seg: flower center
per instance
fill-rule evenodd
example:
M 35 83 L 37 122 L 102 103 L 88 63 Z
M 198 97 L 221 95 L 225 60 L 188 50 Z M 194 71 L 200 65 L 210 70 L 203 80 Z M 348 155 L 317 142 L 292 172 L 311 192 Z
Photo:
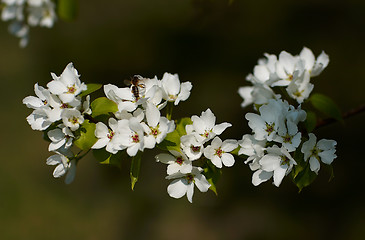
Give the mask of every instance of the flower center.
M 318 154 L 323 151 L 321 150 L 316 147 L 314 147 L 311 152 L 311 156 L 313 156 L 319 160 L 319 158 Z
M 191 150 L 194 152 L 199 152 L 201 148 L 200 146 L 191 146 Z
M 291 73 L 288 77 L 288 80 L 291 81 L 293 80 L 293 75 Z
M 286 143 L 290 143 L 291 144 L 292 143 L 291 139 L 292 141 L 292 135 L 291 137 L 288 133 L 287 135 L 282 137 L 283 138 L 283 142 Z
M 78 122 L 78 118 L 74 116 L 75 117 L 70 118 L 69 121 L 70 122 L 73 124 L 77 124 Z
M 111 140 L 112 140 L 112 139 L 115 134 L 113 131 L 109 130 L 109 134 L 107 134 L 107 138 Z
M 76 89 L 74 85 L 70 87 L 67 87 L 68 91 L 67 93 L 74 94 L 76 90 Z
M 223 153 L 223 149 L 222 151 L 221 147 L 220 147 L 217 149 L 216 150 L 215 156 L 216 155 L 219 157 L 221 157 Z
M 45 105 L 49 104 L 48 103 L 48 101 L 46 100 L 42 100 L 42 103 Z
M 156 138 L 158 137 L 156 136 L 160 134 L 159 127 L 158 126 L 155 128 L 150 127 L 151 131 L 151 135 L 152 135 Z
M 189 174 L 185 177 L 189 184 L 194 181 L 194 176 L 191 174 Z
M 139 141 L 139 136 L 140 135 L 136 134 L 132 136 L 132 140 L 134 143 L 138 143 Z
M 59 108 L 64 109 L 69 108 L 69 105 L 66 103 L 62 103 L 61 107 Z
M 169 100 L 175 100 L 178 98 L 176 97 L 178 96 L 169 94 L 168 96 Z
M 182 157 L 177 157 L 176 161 L 175 162 L 180 165 L 182 165 L 183 161 Z
M 271 125 L 267 123 L 266 124 L 266 129 L 265 130 L 268 134 L 269 136 L 274 130 L 275 123 L 271 124 Z

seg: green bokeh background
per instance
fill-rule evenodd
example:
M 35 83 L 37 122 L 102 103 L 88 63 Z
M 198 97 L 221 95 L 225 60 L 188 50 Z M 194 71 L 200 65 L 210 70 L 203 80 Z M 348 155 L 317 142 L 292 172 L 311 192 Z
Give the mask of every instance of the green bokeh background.
M 279 189 L 267 182 L 255 188 L 251 183 L 252 172 L 239 159 L 233 168 L 225 168 L 218 186 L 219 197 L 210 192 L 202 194 L 196 189 L 193 205 L 184 198 L 176 200 L 169 197 L 165 189 L 169 182 L 164 179 L 166 166 L 154 162 L 155 151 L 146 151 L 142 163 L 141 176 L 133 193 L 130 189 L 129 163 L 123 162 L 122 170 L 106 166 L 100 166 L 92 156 L 83 159 L 78 166 L 76 180 L 70 185 L 65 185 L 62 179 L 53 179 L 52 174 L 53 168 L 44 163 L 51 154 L 47 151 L 48 143 L 42 140 L 42 134 L 31 130 L 24 118 L 32 111 L 21 104 L 23 97 L 34 95 L 33 86 L 37 82 L 44 87 L 50 79 L 50 71 L 59 75 L 67 64 L 72 61 L 86 83 L 112 83 L 122 87 L 124 80 L 137 73 L 145 77 L 162 76 L 164 72 L 178 73 L 181 81 L 192 81 L 193 89 L 189 101 L 181 103 L 174 113 L 175 117 L 198 115 L 209 107 L 217 115 L 217 122 L 229 121 L 234 125 L 223 134 L 223 138 L 240 138 L 249 131 L 244 115 L 248 111 L 240 108 L 241 99 L 237 93 L 238 87 L 248 84 L 245 79 L 264 52 L 279 54 L 282 49 L 297 55 L 305 45 L 317 55 L 323 50 L 330 55 L 330 64 L 320 76 L 313 79 L 315 91 L 330 95 L 344 112 L 364 102 L 365 30 L 365 1 L 310 0 L 306 1 L 272 0 L 236 1 L 229 6 L 228 0 L 137 0 L 80 1 L 78 18 L 70 24 L 59 20 L 52 29 L 32 28 L 29 46 L 23 50 L 18 47 L 18 40 L 7 33 L 7 23 L 0 22 L 0 47 L 1 114 L 0 217 L 0 239 L 210 239 L 365 239 L 364 175 L 364 112 L 347 120 L 345 125 L 333 124 L 317 131 L 319 138 L 335 139 L 338 143 L 337 158 L 334 162 L 335 178 L 328 184 L 329 171 L 324 167 L 315 182 L 299 194 L 289 179 L 285 179 Z

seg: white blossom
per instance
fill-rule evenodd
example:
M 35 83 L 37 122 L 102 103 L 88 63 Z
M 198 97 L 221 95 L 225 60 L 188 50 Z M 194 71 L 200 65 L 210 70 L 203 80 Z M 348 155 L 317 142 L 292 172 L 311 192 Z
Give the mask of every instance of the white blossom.
M 186 194 L 189 201 L 190 202 L 192 203 L 192 199 L 194 191 L 194 185 L 202 192 L 207 192 L 209 188 L 211 185 L 201 173 L 203 169 L 199 167 L 193 167 L 191 173 L 185 174 L 180 173 L 180 172 L 167 176 L 166 179 L 174 179 L 169 185 L 167 189 L 168 194 L 172 197 L 175 198 L 180 198 L 184 196 Z
M 126 149 L 120 143 L 119 122 L 113 118 L 109 118 L 109 124 L 110 130 L 104 123 L 100 122 L 96 123 L 95 135 L 98 139 L 96 143 L 90 148 L 95 149 L 100 149 L 104 147 L 106 147 L 106 151 L 111 152 L 109 153 L 115 154 L 120 150 Z
M 64 155 L 60 153 L 56 152 L 57 154 L 51 156 L 46 160 L 47 165 L 57 165 L 53 172 L 53 176 L 56 178 L 63 177 L 66 173 L 65 182 L 66 184 L 70 184 L 74 179 L 76 174 L 76 160 L 69 160 L 69 158 Z
M 261 166 L 261 169 L 266 172 L 273 172 L 273 175 L 274 185 L 278 187 L 281 183 L 284 176 L 288 174 L 292 169 L 293 165 L 296 165 L 296 162 L 284 147 L 279 148 L 279 147 L 275 145 L 272 147 L 267 148 L 267 154 L 263 156 L 259 162 Z M 270 175 L 268 174 L 263 174 L 261 171 L 261 176 L 266 175 L 263 177 L 266 177 Z M 260 177 L 260 175 L 254 177 Z M 253 182 L 255 181 L 253 178 Z M 267 180 L 266 178 L 263 179 Z
M 309 158 L 310 169 L 317 174 L 320 169 L 320 161 L 326 164 L 331 164 L 336 157 L 335 151 L 336 151 L 335 147 L 337 143 L 333 140 L 322 139 L 317 142 L 317 138 L 316 137 L 313 133 L 309 133 L 309 140 L 305 142 L 304 142 L 302 147 L 301 152 L 304 153 L 304 161 L 308 161 Z
M 187 100 L 189 98 L 191 89 L 192 89 L 192 84 L 189 82 L 184 82 L 180 84 L 180 81 L 178 75 L 176 74 L 165 73 L 162 78 L 161 81 L 161 86 L 163 90 L 163 98 L 167 100 L 167 101 L 174 102 L 174 105 L 178 105 L 179 102 Z
M 69 127 L 72 131 L 76 131 L 79 127 L 84 121 L 84 118 L 78 110 L 74 109 L 64 109 L 64 110 L 61 115 L 62 120 L 64 125 L 67 127 Z
M 178 152 L 179 151 L 169 150 L 170 153 L 162 153 L 155 156 L 157 162 L 161 162 L 165 164 L 168 164 L 167 170 L 167 174 L 170 175 L 174 174 L 179 172 L 183 174 L 187 174 L 192 172 L 192 163 L 182 151 Z
M 219 137 L 215 137 L 212 141 L 211 144 L 204 149 L 204 156 L 209 159 L 210 159 L 213 164 L 218 168 L 222 168 L 222 162 L 224 166 L 229 167 L 233 166 L 235 162 L 235 160 L 233 156 L 230 152 L 237 148 L 238 144 L 236 140 L 230 139 L 222 141 Z
M 74 136 L 71 130 L 67 127 L 62 124 L 61 124 L 55 129 L 51 130 L 47 132 L 47 134 L 49 138 L 52 142 L 50 144 L 48 149 L 49 151 L 53 151 L 57 150 L 62 147 L 66 149 L 70 148 L 72 145 L 72 143 Z

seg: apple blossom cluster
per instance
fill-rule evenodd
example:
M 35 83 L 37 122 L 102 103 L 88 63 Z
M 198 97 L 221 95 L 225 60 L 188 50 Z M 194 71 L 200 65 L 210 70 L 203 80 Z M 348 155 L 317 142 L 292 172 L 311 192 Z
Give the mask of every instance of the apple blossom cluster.
M 222 140 L 218 137 L 226 128 L 231 127 L 230 123 L 225 123 L 216 124 L 216 117 L 210 109 L 202 112 L 200 116 L 194 115 L 190 118 L 184 118 L 176 121 L 171 120 L 172 108 L 189 98 L 192 87 L 190 82 L 180 82 L 177 74 L 165 73 L 161 80 L 155 78 L 145 78 L 137 74 L 128 82 L 130 86 L 121 88 L 111 84 L 104 85 L 103 89 L 106 97 L 100 97 L 90 103 L 90 93 L 101 88 L 101 84 L 86 84 L 80 81 L 80 75 L 70 62 L 59 77 L 51 72 L 52 79 L 45 88 L 35 84 L 34 88 L 36 96 L 29 96 L 23 99 L 24 104 L 34 111 L 26 118 L 33 130 L 43 131 L 50 143 L 48 150 L 55 153 L 46 160 L 47 165 L 55 165 L 53 176 L 57 178 L 64 176 L 67 184 L 74 180 L 77 162 L 92 149 L 95 156 L 103 155 L 99 161 L 103 164 L 114 164 L 124 158 L 131 158 L 131 170 L 132 190 L 138 178 L 141 155 L 144 150 L 158 147 L 168 153 L 157 154 L 156 161 L 167 165 L 167 179 L 172 180 L 167 189 L 168 194 L 174 198 L 180 198 L 185 195 L 191 203 L 195 185 L 201 192 L 205 192 L 213 186 L 212 173 L 223 166 L 230 167 L 234 165 L 235 160 L 231 152 L 239 147 L 237 140 Z M 80 149 L 78 153 L 73 154 L 74 146 Z M 161 111 L 166 108 L 166 116 L 162 116 Z
M 318 76 L 327 66 L 329 62 L 329 56 L 323 51 L 316 59 L 313 53 L 309 48 L 304 47 L 299 55 L 294 56 L 286 51 L 281 52 L 278 57 L 276 55 L 264 53 L 265 58 L 259 59 L 258 64 L 254 68 L 253 74 L 249 74 L 246 78 L 253 86 L 240 87 L 238 93 L 244 100 L 240 106 L 245 107 L 251 104 L 260 105 L 268 103 L 269 99 L 278 99 L 282 95 L 275 93 L 273 87 L 285 87 L 285 90 L 288 96 L 296 101 L 300 104 L 306 99 L 308 98 L 314 87 L 314 86 L 310 81 L 311 77 Z
M 208 164 L 214 164 L 210 167 L 221 169 L 223 165 L 229 167 L 234 166 L 235 160 L 231 152 L 237 148 L 238 144 L 237 140 L 229 139 L 222 141 L 218 136 L 227 128 L 232 125 L 227 122 L 216 124 L 216 117 L 209 108 L 201 113 L 201 116 L 194 115 L 186 121 L 192 124 L 186 124 L 184 133 L 180 137 L 180 145 L 172 149 L 169 149 L 169 153 L 162 153 L 156 156 L 156 160 L 167 165 L 167 179 L 173 180 L 168 187 L 167 191 L 170 196 L 174 198 L 182 198 L 186 193 L 189 202 L 192 202 L 192 198 L 194 191 L 194 184 L 202 192 L 207 192 L 213 182 L 209 183 L 202 171 L 204 170 L 203 167 L 209 172 Z
M 2 9 L 1 16 L 2 21 L 11 21 L 8 29 L 11 34 L 19 38 L 20 38 L 20 46 L 24 47 L 28 44 L 29 36 L 29 28 L 38 26 L 50 28 L 52 27 L 56 19 L 55 7 L 55 3 L 50 0 L 1 0 L 0 7 Z
M 244 135 L 239 144 L 240 148 L 238 154 L 247 156 L 246 162 L 253 172 L 252 183 L 256 186 L 272 178 L 275 186 L 279 187 L 284 177 L 291 173 L 292 179 L 300 189 L 309 184 L 308 178 L 314 179 L 320 168 L 320 163 L 331 164 L 336 157 L 335 152 L 336 141 L 332 140 L 322 139 L 317 142 L 316 136 L 312 133 L 310 128 L 306 128 L 307 112 L 302 109 L 302 104 L 309 96 L 314 86 L 309 82 L 310 77 L 318 75 L 327 65 L 329 61 L 328 56 L 323 52 L 316 60 L 311 50 L 304 47 L 299 56 L 293 56 L 285 51 L 281 52 L 278 59 L 275 55 L 265 54 L 266 59 L 261 59 L 254 69 L 254 74 L 248 75 L 247 80 L 253 83 L 253 87 L 240 87 L 239 94 L 244 98 L 243 107 L 253 103 L 257 113 L 247 113 L 245 117 L 253 133 Z M 285 88 L 287 95 L 274 94 L 273 87 Z M 289 104 L 284 97 L 296 100 L 297 107 Z
M 36 96 L 29 96 L 23 99 L 23 104 L 34 110 L 26 119 L 33 130 L 45 131 L 50 143 L 48 150 L 56 154 L 51 156 L 47 160 L 47 165 L 57 165 L 52 175 L 57 178 L 66 174 L 65 182 L 69 183 L 73 181 L 76 169 L 76 160 L 75 155 L 71 152 L 71 147 L 75 138 L 74 134 L 85 121 L 85 114 L 91 114 L 91 110 L 89 106 L 90 100 L 90 95 L 83 99 L 81 98 L 80 94 L 87 89 L 86 85 L 80 81 L 78 71 L 74 68 L 72 63 L 69 63 L 60 76 L 51 73 L 53 80 L 48 83 L 46 88 L 39 86 L 36 82 L 34 89 Z

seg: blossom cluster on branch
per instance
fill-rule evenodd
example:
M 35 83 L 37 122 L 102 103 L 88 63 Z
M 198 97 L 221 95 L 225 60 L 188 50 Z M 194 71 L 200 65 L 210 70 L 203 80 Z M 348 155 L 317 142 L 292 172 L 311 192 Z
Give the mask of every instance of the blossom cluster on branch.
M 310 81 L 311 77 L 318 76 L 329 63 L 329 56 L 323 52 L 316 58 L 310 49 L 304 47 L 299 55 L 295 56 L 283 50 L 279 55 L 265 54 L 265 59 L 260 59 L 254 69 L 253 74 L 249 74 L 246 79 L 254 85 L 242 87 L 237 91 L 244 100 L 241 106 L 245 107 L 252 104 L 258 113 L 247 113 L 245 117 L 253 133 L 244 135 L 240 143 L 239 154 L 248 156 L 245 163 L 249 163 L 250 169 L 255 172 L 252 177 L 252 183 L 256 186 L 272 178 L 274 185 L 278 187 L 286 175 L 291 174 L 291 178 L 300 190 L 311 183 L 320 169 L 320 162 L 330 165 L 336 157 L 335 152 L 336 141 L 324 139 L 317 141 L 316 137 L 312 132 L 316 125 L 316 113 L 302 109 L 302 105 L 310 101 L 315 108 L 341 121 L 341 116 L 337 107 L 328 97 L 318 94 L 310 96 L 314 86 Z
M 28 44 L 30 27 L 34 27 L 39 26 L 44 27 L 51 28 L 56 20 L 55 3 L 51 0 L 1 0 L 0 11 L 2 8 L 1 17 L 2 21 L 11 21 L 8 28 L 10 33 L 16 37 L 20 38 L 20 46 L 24 47 Z
M 168 194 L 175 199 L 185 196 L 192 203 L 195 185 L 201 192 L 206 192 L 210 189 L 217 194 L 216 184 L 222 173 L 222 167 L 232 167 L 236 162 L 235 157 L 243 158 L 253 172 L 252 183 L 256 186 L 272 178 L 275 186 L 280 186 L 284 177 L 288 175 L 300 190 L 311 183 L 317 175 L 322 163 L 330 165 L 336 157 L 335 152 L 336 141 L 324 139 L 318 141 L 314 133 L 317 119 L 323 114 L 341 121 L 338 110 L 332 100 L 321 94 L 310 94 L 314 87 L 309 81 L 311 76 L 316 76 L 328 65 L 328 57 L 324 52 L 315 60 L 313 53 L 306 47 L 298 57 L 283 51 L 278 57 L 267 54 L 254 69 L 254 74 L 250 74 L 246 79 L 254 85 L 240 88 L 239 92 L 244 99 L 243 107 L 253 103 L 255 113 L 247 113 L 245 117 L 253 133 L 243 135 L 242 140 L 228 139 L 221 139 L 220 135 L 233 124 L 226 122 L 216 123 L 216 117 L 210 108 L 197 115 L 176 119 L 172 118 L 173 108 L 189 98 L 192 88 L 191 82 L 180 82 L 177 74 L 165 73 L 162 78 L 147 78 L 137 75 L 127 82 L 128 87 L 121 87 L 111 84 L 104 85 L 103 90 L 106 97 L 97 98 L 91 102 L 89 94 L 102 88 L 102 84 L 86 84 L 80 81 L 80 76 L 72 63 L 68 64 L 60 76 L 51 73 L 52 79 L 45 88 L 35 84 L 34 88 L 36 96 L 29 96 L 23 99 L 23 103 L 34 111 L 26 118 L 33 130 L 44 131 L 45 139 L 50 142 L 48 150 L 55 153 L 47 159 L 46 164 L 56 166 L 52 175 L 57 178 L 65 175 L 65 182 L 69 183 L 74 180 L 77 164 L 90 150 L 101 164 L 108 164 L 120 167 L 121 161 L 129 161 L 132 190 L 138 180 L 143 152 L 147 149 L 158 148 L 164 152 L 155 156 L 156 162 L 167 165 L 165 178 L 171 181 L 167 188 Z M 306 103 L 311 103 L 313 108 L 318 112 L 307 110 Z

